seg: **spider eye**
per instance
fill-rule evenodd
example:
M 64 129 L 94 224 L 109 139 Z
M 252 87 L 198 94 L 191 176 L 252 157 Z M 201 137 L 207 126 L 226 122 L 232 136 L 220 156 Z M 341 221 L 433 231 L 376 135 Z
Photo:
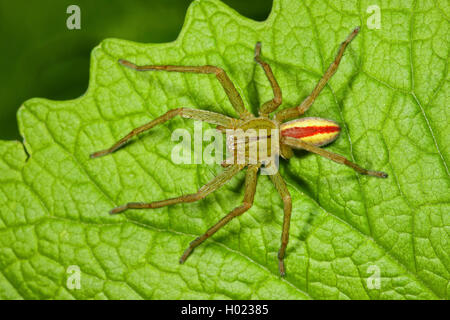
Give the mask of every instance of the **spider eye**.
M 282 124 L 281 127 L 281 135 L 284 136 L 300 139 L 305 142 L 318 146 L 322 146 L 332 142 L 339 136 L 340 128 L 338 124 L 334 121 L 315 117 L 307 117 L 290 121 Z

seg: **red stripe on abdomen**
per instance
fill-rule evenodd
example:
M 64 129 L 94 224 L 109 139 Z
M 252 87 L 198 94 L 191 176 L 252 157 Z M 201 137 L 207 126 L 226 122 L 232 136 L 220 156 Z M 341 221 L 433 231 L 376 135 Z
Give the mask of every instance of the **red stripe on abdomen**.
M 286 136 L 296 138 L 302 138 L 317 135 L 315 134 L 328 133 L 337 132 L 341 129 L 337 126 L 309 126 L 307 127 L 294 127 L 285 129 L 281 131 L 282 136 Z

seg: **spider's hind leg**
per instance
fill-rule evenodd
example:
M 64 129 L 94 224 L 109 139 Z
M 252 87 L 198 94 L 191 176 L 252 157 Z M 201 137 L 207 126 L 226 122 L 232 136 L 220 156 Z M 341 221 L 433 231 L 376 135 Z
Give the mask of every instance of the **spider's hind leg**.
M 330 65 L 322 77 L 318 82 L 313 90 L 307 98 L 298 106 L 290 108 L 285 109 L 278 112 L 274 117 L 281 122 L 286 120 L 295 118 L 305 113 L 314 102 L 317 97 L 322 90 L 337 70 L 346 49 L 349 44 L 356 36 L 360 32 L 360 27 L 356 27 L 341 44 L 339 48 L 338 52 L 334 60 Z
M 306 150 L 313 153 L 317 154 L 331 160 L 337 163 L 345 165 L 351 168 L 360 174 L 372 176 L 380 178 L 387 178 L 388 174 L 384 172 L 380 171 L 369 170 L 361 167 L 355 163 L 350 161 L 346 158 L 340 155 L 326 150 L 305 142 L 300 139 L 289 137 L 283 137 L 282 144 L 285 144 L 294 148 Z

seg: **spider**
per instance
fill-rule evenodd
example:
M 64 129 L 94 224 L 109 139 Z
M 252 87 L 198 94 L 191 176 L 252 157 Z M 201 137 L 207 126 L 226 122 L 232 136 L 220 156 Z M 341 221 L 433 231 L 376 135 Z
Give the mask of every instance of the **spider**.
M 284 122 L 287 120 L 297 118 L 306 112 L 313 103 L 321 91 L 336 71 L 346 48 L 359 32 L 360 28 L 356 27 L 341 44 L 335 59 L 328 68 L 311 93 L 300 105 L 276 112 L 273 117 L 268 116 L 282 104 L 282 93 L 269 64 L 261 59 L 261 42 L 256 42 L 254 59 L 263 69 L 270 83 L 274 98 L 266 102 L 260 107 L 258 116 L 254 116 L 245 108 L 242 98 L 227 74 L 222 68 L 210 65 L 198 66 L 154 65 L 138 66 L 126 60 L 119 60 L 120 64 L 138 71 L 159 70 L 163 71 L 206 74 L 214 74 L 222 86 L 232 105 L 239 115 L 239 119 L 229 117 L 221 114 L 203 110 L 184 108 L 173 109 L 146 124 L 134 129 L 108 149 L 91 154 L 92 159 L 112 153 L 124 145 L 133 137 L 177 116 L 194 119 L 217 125 L 218 130 L 229 129 L 257 129 L 278 130 L 279 154 L 287 160 L 293 156 L 292 148 L 306 150 L 352 168 L 358 173 L 381 178 L 387 178 L 387 174 L 380 171 L 367 170 L 339 155 L 319 148 L 337 139 L 340 129 L 334 121 L 318 118 L 303 118 Z M 192 202 L 200 200 L 221 187 L 240 171 L 246 168 L 244 198 L 242 204 L 231 211 L 202 235 L 193 240 L 178 261 L 183 264 L 193 250 L 234 218 L 241 215 L 252 207 L 256 188 L 258 171 L 266 164 L 264 159 L 260 159 L 255 163 L 250 163 L 247 158 L 245 163 L 224 165 L 225 170 L 203 186 L 195 193 L 149 203 L 131 202 L 112 209 L 110 213 L 114 214 L 130 209 L 158 208 L 175 204 Z M 279 194 L 283 200 L 284 214 L 280 248 L 278 252 L 279 271 L 281 276 L 285 275 L 284 259 L 289 237 L 289 229 L 292 206 L 291 197 L 285 182 L 278 171 L 269 176 Z M 270 142 L 271 135 L 264 137 Z M 226 147 L 233 148 L 228 141 Z

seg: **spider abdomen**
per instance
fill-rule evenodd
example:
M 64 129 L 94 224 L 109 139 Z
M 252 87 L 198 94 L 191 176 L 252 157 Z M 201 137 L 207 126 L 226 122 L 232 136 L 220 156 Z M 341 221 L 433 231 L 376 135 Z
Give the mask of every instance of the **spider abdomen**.
M 331 120 L 315 117 L 307 117 L 290 121 L 282 124 L 280 128 L 282 136 L 290 137 L 300 139 L 305 142 L 318 146 L 322 146 L 332 142 L 339 136 L 340 128 L 338 124 Z

